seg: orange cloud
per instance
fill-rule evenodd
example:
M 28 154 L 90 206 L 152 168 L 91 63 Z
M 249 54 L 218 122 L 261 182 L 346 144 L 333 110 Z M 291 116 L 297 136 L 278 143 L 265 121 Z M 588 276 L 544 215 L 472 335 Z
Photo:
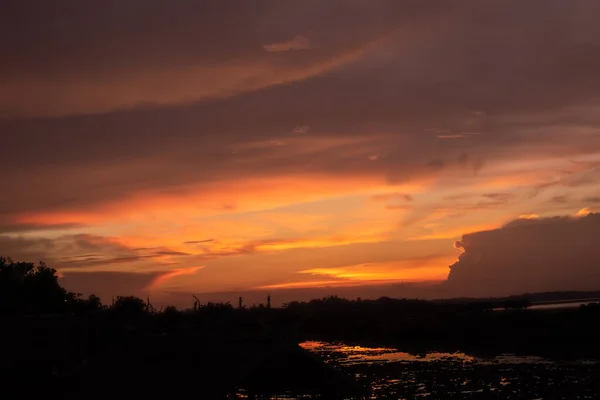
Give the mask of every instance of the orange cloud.
M 196 249 L 196 254 L 204 254 L 214 256 L 259 253 L 266 253 L 283 252 L 289 250 L 298 249 L 323 248 L 355 244 L 376 243 L 385 241 L 390 238 L 385 235 L 375 235 L 361 234 L 358 232 L 354 234 L 349 233 L 344 236 L 332 236 L 298 239 L 269 239 L 245 241 L 239 241 L 234 238 L 216 241 L 208 243 L 201 249 Z
M 518 217 L 518 219 L 536 219 L 540 217 L 538 214 L 533 213 L 531 214 L 523 214 Z
M 587 215 L 592 213 L 592 210 L 590 208 L 586 207 L 585 207 L 581 209 L 576 213 L 576 216 L 587 216 Z
M 388 284 L 392 282 L 434 282 L 443 281 L 448 276 L 448 266 L 457 260 L 455 256 L 439 256 L 437 257 L 427 257 L 420 259 L 412 259 L 395 262 L 364 264 L 343 267 L 321 268 L 316 268 L 300 271 L 298 273 L 318 277 L 325 277 L 334 279 L 312 281 L 308 280 L 278 283 L 256 287 L 255 289 L 281 289 L 358 286 L 367 284 L 369 285 Z
M 338 246 L 356 243 L 375 243 L 387 240 L 389 237 L 382 235 L 359 235 L 353 236 L 349 235 L 345 237 L 336 237 L 336 236 L 321 238 L 310 239 L 294 241 L 286 241 L 271 243 L 260 244 L 256 246 L 256 249 L 260 251 L 280 251 L 299 248 L 314 248 Z
M 199 270 L 204 268 L 204 266 L 197 266 L 195 267 L 191 267 L 178 269 L 171 271 L 165 273 L 160 275 L 153 279 L 147 287 L 147 290 L 153 290 L 158 288 L 162 286 L 167 282 L 172 279 L 178 276 L 188 275 L 192 275 L 196 274 Z
M 449 228 L 440 228 L 429 234 L 418 235 L 407 238 L 407 240 L 424 240 L 447 239 L 452 239 L 457 238 L 467 233 L 474 232 L 485 231 L 498 228 L 506 222 L 507 218 L 502 217 L 497 222 L 493 222 L 474 224 L 467 224 Z
M 263 178 L 229 181 L 183 188 L 180 193 L 173 195 L 150 191 L 140 191 L 132 194 L 125 198 L 80 210 L 39 212 L 23 214 L 15 217 L 15 223 L 57 224 L 61 223 L 106 224 L 110 222 L 128 223 L 160 218 L 164 220 L 184 220 L 192 216 L 209 216 L 232 212 L 219 206 L 232 200 L 236 200 L 235 212 L 249 212 L 270 209 L 304 202 L 308 202 L 349 195 L 365 193 L 385 187 L 386 183 L 383 177 L 365 176 L 342 179 L 324 176 L 288 176 L 277 178 Z
M 447 266 L 454 262 L 457 258 L 453 255 L 446 255 L 442 256 L 433 256 L 417 258 L 381 263 L 371 263 L 340 267 L 328 268 L 316 268 L 300 271 L 298 273 L 316 276 L 326 276 L 334 278 L 341 279 L 364 282 L 377 281 L 381 282 L 386 281 L 421 281 L 442 280 L 446 278 L 447 274 Z
M 332 287 L 357 286 L 363 284 L 360 282 L 353 281 L 333 280 L 327 280 L 323 281 L 304 281 L 283 283 L 267 285 L 259 286 L 253 289 L 263 290 L 270 289 L 292 289 L 309 288 Z

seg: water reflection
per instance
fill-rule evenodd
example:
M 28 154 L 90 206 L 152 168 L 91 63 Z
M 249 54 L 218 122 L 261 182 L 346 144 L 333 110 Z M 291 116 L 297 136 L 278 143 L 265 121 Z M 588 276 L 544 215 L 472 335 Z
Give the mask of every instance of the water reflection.
M 434 352 L 422 354 L 413 354 L 386 347 L 370 347 L 337 342 L 308 341 L 300 344 L 301 347 L 317 355 L 326 362 L 340 367 L 347 373 L 354 377 L 362 386 L 370 389 L 369 399 L 498 399 L 551 399 L 597 398 L 600 391 L 600 370 L 597 360 L 587 360 L 563 362 L 549 360 L 538 357 L 526 357 L 507 354 L 491 358 L 482 358 L 459 352 L 455 353 Z M 263 397 L 271 400 L 311 398 L 312 397 L 291 396 Z M 247 393 L 239 392 L 237 398 L 248 398 Z
M 456 362 L 473 362 L 475 358 L 464 353 L 457 352 L 455 353 L 433 352 L 421 354 L 412 354 L 405 352 L 398 351 L 397 349 L 381 347 L 367 347 L 356 345 L 348 345 L 341 343 L 335 343 L 312 341 L 308 341 L 299 344 L 305 349 L 318 354 L 327 360 L 336 362 L 340 364 L 368 363 L 379 362 L 430 362 L 442 360 Z
M 551 398 L 555 399 L 596 398 L 599 392 L 600 370 L 597 360 L 587 360 L 563 362 L 549 360 L 538 357 L 524 357 L 507 354 L 491 358 L 481 358 L 462 353 L 448 353 L 434 352 L 418 355 L 403 352 L 393 348 L 358 346 L 338 342 L 334 343 L 310 341 L 300 344 L 303 348 L 316 354 L 327 362 L 339 365 L 372 390 L 370 399 L 410 399 L 414 398 L 435 399 L 518 399 L 525 398 L 530 399 Z
M 339 342 L 306 341 L 299 344 L 301 347 L 319 355 L 327 361 L 343 365 L 352 364 L 386 363 L 393 362 L 435 362 L 442 361 L 454 363 L 475 363 L 479 365 L 500 364 L 553 364 L 553 361 L 537 356 L 519 356 L 512 354 L 503 354 L 493 357 L 482 358 L 469 355 L 462 352 L 449 353 L 445 352 L 432 352 L 417 354 L 399 351 L 393 348 L 379 347 L 369 347 L 357 345 L 350 345 Z M 573 361 L 571 363 L 586 365 L 597 365 L 599 360 L 590 360 L 582 359 Z

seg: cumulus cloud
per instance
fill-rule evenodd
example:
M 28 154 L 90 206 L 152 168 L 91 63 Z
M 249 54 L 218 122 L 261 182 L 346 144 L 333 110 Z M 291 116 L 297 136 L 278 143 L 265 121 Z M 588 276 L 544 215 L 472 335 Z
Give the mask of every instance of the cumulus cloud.
M 446 287 L 455 295 L 483 296 L 515 294 L 519 293 L 562 290 L 591 290 L 600 288 L 600 251 L 597 245 L 597 241 L 600 234 L 600 214 L 590 214 L 584 217 L 561 217 L 515 220 L 498 229 L 465 235 L 455 246 L 463 250 L 458 262 L 451 266 Z

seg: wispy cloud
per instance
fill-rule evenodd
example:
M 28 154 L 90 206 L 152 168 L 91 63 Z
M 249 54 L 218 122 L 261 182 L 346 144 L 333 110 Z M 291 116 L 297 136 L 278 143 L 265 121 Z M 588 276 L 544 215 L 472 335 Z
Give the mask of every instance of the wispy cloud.
M 461 139 L 467 137 L 467 135 L 463 134 L 442 134 L 435 136 L 440 139 Z
M 311 48 L 310 40 L 305 37 L 300 35 L 297 35 L 288 41 L 279 42 L 263 45 L 263 48 L 268 52 L 282 52 L 302 50 L 307 50 Z
M 444 280 L 446 276 L 446 271 L 439 267 L 442 265 L 448 265 L 453 262 L 455 257 L 452 255 L 434 255 L 426 257 L 410 258 L 394 262 L 378 263 L 370 263 L 332 268 L 315 268 L 299 271 L 299 273 L 316 276 L 326 276 L 339 279 L 367 282 L 372 281 L 382 282 L 389 281 L 399 282 L 418 281 L 433 281 Z
M 189 267 L 185 268 L 177 269 L 167 272 L 160 274 L 153 279 L 147 287 L 148 290 L 152 290 L 157 289 L 162 287 L 169 281 L 174 278 L 178 276 L 189 275 L 194 275 L 200 270 L 204 268 L 204 266 L 197 266 L 193 267 Z
M 352 286 L 356 286 L 362 284 L 355 281 L 333 280 L 325 280 L 323 281 L 301 281 L 280 283 L 276 284 L 264 285 L 254 288 L 258 290 L 279 289 L 295 289 L 310 288 L 329 287 Z
M 77 223 L 68 223 L 48 224 L 26 223 L 17 223 L 11 222 L 4 224 L 0 221 L 0 234 L 18 234 L 35 232 L 54 231 L 67 231 L 75 229 L 81 230 L 87 226 L 85 224 Z
M 196 244 L 209 243 L 214 241 L 214 239 L 203 239 L 205 240 L 188 241 L 182 242 L 185 244 Z
M 385 193 L 383 194 L 378 194 L 371 196 L 371 199 L 375 201 L 385 201 L 400 200 L 409 201 L 407 202 L 413 201 L 413 197 L 409 194 L 399 193 Z

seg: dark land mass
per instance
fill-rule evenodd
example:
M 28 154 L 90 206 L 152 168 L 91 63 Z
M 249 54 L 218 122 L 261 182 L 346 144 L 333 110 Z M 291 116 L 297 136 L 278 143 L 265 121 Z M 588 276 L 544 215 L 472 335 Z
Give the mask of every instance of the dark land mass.
M 488 357 L 503 353 L 534 355 L 563 360 L 600 357 L 600 305 L 596 303 L 572 309 L 546 310 L 527 310 L 533 299 L 560 299 L 560 294 L 537 294 L 501 299 L 438 301 L 381 298 L 377 300 L 349 300 L 336 297 L 287 304 L 280 308 L 271 308 L 268 304 L 250 308 L 234 307 L 228 303 L 194 303 L 191 309 L 183 311 L 170 307 L 157 311 L 149 301 L 134 297 L 120 297 L 107 306 L 94 296 L 83 298 L 60 287 L 54 270 L 45 266 L 0 259 L 0 339 L 3 345 L 0 393 L 27 398 L 50 395 L 59 398 L 179 398 L 194 393 L 202 398 L 219 399 L 234 398 L 241 389 L 252 398 L 287 393 L 304 393 L 329 399 L 364 398 L 377 389 L 377 382 L 396 368 L 396 376 L 413 371 L 410 379 L 399 382 L 391 392 L 379 391 L 379 398 L 392 398 L 401 392 L 410 399 L 418 381 L 443 398 L 452 398 L 450 385 L 473 386 L 465 381 L 497 379 L 501 371 L 497 365 L 483 368 L 457 367 L 460 378 L 447 372 L 448 364 L 432 364 L 431 368 L 403 365 L 371 366 L 360 371 L 330 363 L 299 347 L 298 343 L 305 340 L 336 341 L 387 346 L 418 354 L 430 351 L 461 352 Z M 597 374 L 564 367 L 557 370 L 557 374 L 575 374 L 580 389 L 597 394 Z M 556 376 L 532 374 L 514 380 L 525 388 L 542 387 Z M 492 397 L 492 392 L 475 391 L 467 397 L 463 390 L 455 398 L 522 398 L 518 397 Z
M 509 302 L 518 301 L 523 301 L 530 305 L 577 302 L 587 300 L 600 300 L 600 291 L 557 291 L 553 292 L 528 293 L 503 297 L 477 298 L 469 298 L 469 297 L 445 299 L 440 299 L 432 300 L 433 302 L 442 304 L 491 303 L 501 307 L 505 305 Z

